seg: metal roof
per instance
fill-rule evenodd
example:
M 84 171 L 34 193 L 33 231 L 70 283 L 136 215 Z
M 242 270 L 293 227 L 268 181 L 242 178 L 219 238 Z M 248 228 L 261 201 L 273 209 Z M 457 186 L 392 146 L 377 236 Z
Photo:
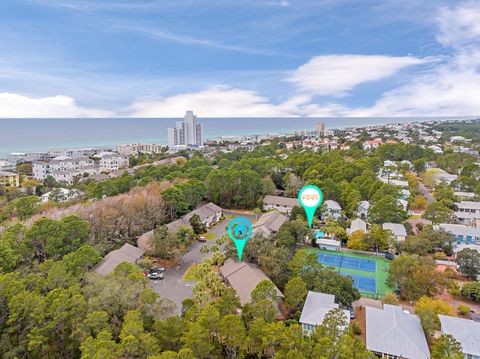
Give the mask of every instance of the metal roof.
M 331 310 L 339 307 L 339 305 L 334 302 L 335 296 L 331 294 L 320 293 L 318 292 L 309 291 L 306 298 L 305 304 L 304 304 L 299 322 L 302 323 L 314 325 L 320 325 L 323 321 L 326 314 Z M 343 310 L 346 320 L 349 322 L 350 315 L 348 310 Z
M 368 350 L 380 353 L 383 353 L 411 359 L 425 359 L 429 358 L 430 354 L 424 332 L 419 319 L 416 315 L 403 312 L 401 307 L 392 305 L 384 304 L 384 309 L 366 307 L 366 346 Z
M 480 356 L 480 323 L 471 320 L 449 316 L 443 315 L 439 315 L 441 326 L 441 331 L 446 334 L 450 334 L 461 344 L 463 353 L 476 356 Z

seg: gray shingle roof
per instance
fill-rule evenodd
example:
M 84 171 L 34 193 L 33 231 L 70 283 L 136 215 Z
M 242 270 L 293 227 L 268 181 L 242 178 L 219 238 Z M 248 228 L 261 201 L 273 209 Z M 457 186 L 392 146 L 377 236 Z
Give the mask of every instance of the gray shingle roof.
M 114 271 L 118 264 L 125 262 L 134 263 L 143 256 L 144 252 L 143 250 L 127 243 L 120 248 L 121 249 L 114 250 L 108 253 L 104 258 L 95 268 L 95 272 L 96 272 L 102 275 L 107 275 Z
M 338 202 L 337 202 L 333 200 L 328 200 L 324 202 L 325 207 L 326 207 L 333 210 L 340 210 L 342 209 Z
M 411 359 L 424 359 L 429 358 L 430 354 L 425 335 L 417 315 L 404 313 L 401 307 L 392 305 L 385 304 L 383 309 L 366 307 L 366 345 L 368 350 L 376 352 L 389 354 Z
M 446 231 L 451 233 L 455 235 L 468 236 L 480 237 L 480 228 L 469 227 L 464 225 L 458 224 L 451 224 L 443 223 L 438 225 L 438 226 Z
M 439 315 L 442 333 L 450 334 L 461 344 L 463 353 L 476 356 L 480 356 L 480 323 L 472 320 L 465 319 L 443 315 Z
M 279 205 L 291 207 L 297 206 L 301 206 L 297 198 L 292 198 L 277 196 L 267 195 L 264 197 L 263 204 Z
M 302 311 L 301 316 L 299 322 L 302 323 L 314 325 L 318 325 L 322 324 L 324 318 L 327 313 L 332 309 L 338 308 L 340 306 L 334 302 L 335 296 L 331 294 L 327 294 L 309 291 L 304 305 Z M 349 312 L 346 310 L 343 311 L 348 322 L 349 320 Z
M 287 217 L 276 210 L 263 214 L 253 226 L 254 232 L 255 233 L 259 231 L 261 226 L 266 228 L 261 230 L 265 233 L 265 229 L 270 232 L 277 232 L 280 228 L 288 219 Z

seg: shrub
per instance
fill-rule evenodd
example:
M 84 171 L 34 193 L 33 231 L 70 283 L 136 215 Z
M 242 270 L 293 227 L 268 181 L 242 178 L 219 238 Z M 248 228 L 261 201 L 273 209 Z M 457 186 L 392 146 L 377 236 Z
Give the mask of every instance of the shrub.
M 351 326 L 352 330 L 355 335 L 361 335 L 362 333 L 362 329 L 358 323 L 357 322 L 353 322 Z
M 463 315 L 467 315 L 470 311 L 470 307 L 466 306 L 468 305 L 461 304 L 459 306 L 458 304 L 457 310 L 459 314 Z
M 471 281 L 473 282 L 469 282 L 464 285 L 463 286 L 461 290 L 461 295 L 477 302 L 480 302 L 480 282 L 475 282 Z
M 399 302 L 397 297 L 394 293 L 390 292 L 386 292 L 383 301 L 386 305 L 387 304 L 397 305 Z
M 434 253 L 434 259 L 439 260 L 444 260 L 446 257 L 445 253 L 441 252 L 438 252 Z

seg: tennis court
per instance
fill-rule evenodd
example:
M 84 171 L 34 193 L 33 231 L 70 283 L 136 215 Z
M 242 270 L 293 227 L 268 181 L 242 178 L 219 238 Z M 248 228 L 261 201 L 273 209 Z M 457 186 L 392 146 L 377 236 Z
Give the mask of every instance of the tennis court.
M 315 253 L 319 263 L 326 266 L 333 267 L 336 271 L 342 275 L 351 277 L 355 286 L 359 289 L 363 296 L 374 298 L 382 298 L 384 294 L 389 291 L 394 291 L 386 283 L 390 266 L 390 262 L 385 258 L 373 256 L 367 256 L 363 254 L 343 251 L 332 251 L 315 248 L 304 248 L 300 250 L 310 253 Z
M 350 276 L 352 279 L 354 283 L 355 287 L 356 287 L 361 291 L 372 293 L 376 293 L 376 281 L 375 277 L 369 277 L 357 274 L 348 273 L 346 272 L 340 271 L 340 273 L 344 276 Z
M 331 266 L 352 269 L 375 273 L 376 271 L 376 261 L 371 259 L 365 258 L 351 257 L 343 255 L 343 253 L 335 253 L 319 252 L 318 255 L 318 259 L 320 263 L 329 266 Z

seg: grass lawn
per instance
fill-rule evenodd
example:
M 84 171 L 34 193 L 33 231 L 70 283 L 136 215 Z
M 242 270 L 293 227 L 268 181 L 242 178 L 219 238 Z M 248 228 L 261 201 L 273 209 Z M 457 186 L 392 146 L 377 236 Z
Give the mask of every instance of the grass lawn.
M 210 232 L 206 234 L 205 237 L 206 240 L 212 240 L 216 238 L 216 234 L 211 232 Z
M 197 265 L 198 264 L 192 264 L 187 270 L 184 274 L 182 278 L 184 280 L 200 280 L 195 276 L 195 272 Z
M 382 257 L 369 256 L 346 252 L 339 252 L 317 249 L 319 248 L 304 248 L 300 250 L 310 253 L 315 252 L 313 253 L 325 252 L 333 254 L 340 255 L 347 257 L 360 258 L 372 260 L 376 262 L 376 273 L 361 270 L 348 268 L 344 267 L 339 268 L 337 267 L 333 267 L 335 270 L 362 276 L 367 277 L 375 277 L 376 281 L 376 291 L 379 297 L 383 297 L 384 292 L 393 292 L 393 289 L 387 286 L 386 282 L 390 266 L 390 261 Z M 361 291 L 362 295 L 369 296 L 376 293 L 365 292 Z

